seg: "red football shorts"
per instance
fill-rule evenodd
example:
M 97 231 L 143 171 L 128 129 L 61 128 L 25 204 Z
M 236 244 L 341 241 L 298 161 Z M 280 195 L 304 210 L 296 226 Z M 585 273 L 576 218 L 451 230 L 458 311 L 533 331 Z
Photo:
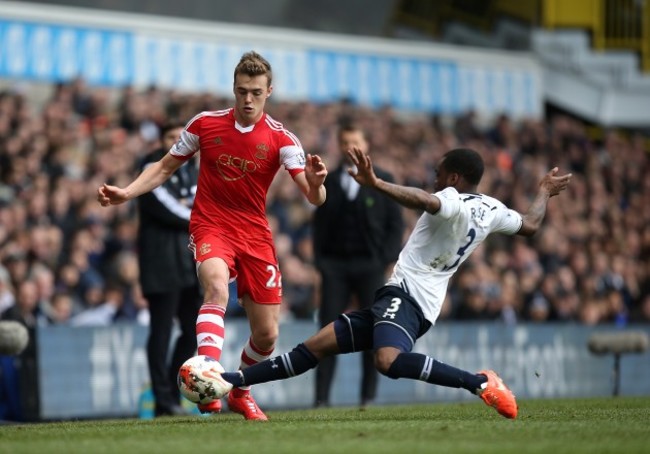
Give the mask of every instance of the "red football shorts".
M 193 251 L 195 260 L 198 264 L 210 258 L 217 257 L 225 261 L 229 269 L 231 280 L 236 278 L 238 298 L 242 298 L 245 295 L 249 295 L 254 302 L 261 304 L 280 304 L 282 299 L 282 289 L 281 276 L 272 239 L 261 239 L 253 242 L 233 241 L 220 234 L 203 230 L 196 230 L 190 237 L 189 249 Z

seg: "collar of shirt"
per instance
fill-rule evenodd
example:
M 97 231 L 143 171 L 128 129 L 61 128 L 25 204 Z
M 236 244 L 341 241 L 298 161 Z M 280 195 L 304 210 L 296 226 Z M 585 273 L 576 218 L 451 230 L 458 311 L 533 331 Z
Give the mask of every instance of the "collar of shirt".
M 354 178 L 348 174 L 347 169 L 345 169 L 341 174 L 340 184 L 343 189 L 346 193 L 348 200 L 354 200 L 358 193 L 360 186 L 358 182 Z

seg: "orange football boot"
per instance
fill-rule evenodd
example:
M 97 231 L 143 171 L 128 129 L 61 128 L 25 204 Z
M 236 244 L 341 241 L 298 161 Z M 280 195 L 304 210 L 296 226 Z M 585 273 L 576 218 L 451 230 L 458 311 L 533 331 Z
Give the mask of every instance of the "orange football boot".
M 500 377 L 493 370 L 483 370 L 478 373 L 486 376 L 488 380 L 485 388 L 478 391 L 478 394 L 487 405 L 496 409 L 498 413 L 507 418 L 513 419 L 517 417 L 518 407 L 514 395 L 510 389 L 505 385 Z

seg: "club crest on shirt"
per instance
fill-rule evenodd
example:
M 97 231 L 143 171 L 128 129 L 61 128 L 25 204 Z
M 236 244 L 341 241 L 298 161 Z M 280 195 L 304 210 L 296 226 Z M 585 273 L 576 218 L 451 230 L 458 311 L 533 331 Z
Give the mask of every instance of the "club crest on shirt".
M 201 255 L 205 255 L 211 252 L 211 244 L 207 243 L 202 243 L 200 247 L 199 251 Z
M 262 143 L 256 145 L 256 150 L 255 157 L 259 159 L 267 159 L 268 155 L 269 148 L 266 144 Z
M 217 136 L 213 141 L 216 145 L 220 145 L 222 144 L 222 140 L 220 136 Z

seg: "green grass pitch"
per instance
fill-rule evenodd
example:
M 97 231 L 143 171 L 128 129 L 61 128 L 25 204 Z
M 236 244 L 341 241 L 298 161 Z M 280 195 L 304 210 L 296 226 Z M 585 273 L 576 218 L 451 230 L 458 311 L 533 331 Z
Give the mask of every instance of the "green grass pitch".
M 400 454 L 423 453 L 590 453 L 650 453 L 650 397 L 639 397 L 549 400 L 524 400 L 519 403 L 519 417 L 515 420 L 507 420 L 480 402 L 466 403 L 371 407 L 364 411 L 354 408 L 338 408 L 286 411 L 269 411 L 270 422 L 245 422 L 241 416 L 228 413 L 214 416 L 169 417 L 152 420 L 122 419 L 118 420 L 76 421 L 0 426 L 0 452 L 9 454 L 30 453 L 48 454 L 53 453 L 116 453 L 120 454 L 141 453 L 251 453 L 383 453 Z

